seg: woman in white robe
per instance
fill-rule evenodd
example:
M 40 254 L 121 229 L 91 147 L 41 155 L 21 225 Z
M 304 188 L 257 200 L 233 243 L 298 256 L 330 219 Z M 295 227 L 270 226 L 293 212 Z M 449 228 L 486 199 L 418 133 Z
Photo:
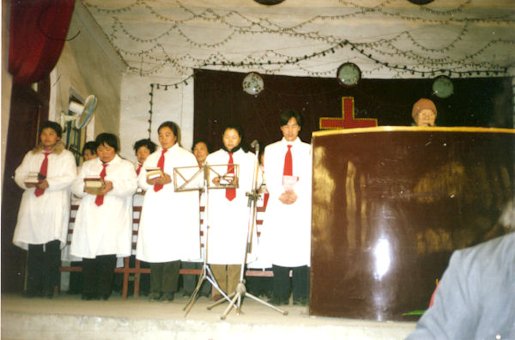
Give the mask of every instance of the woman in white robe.
M 192 153 L 179 146 L 177 138 L 179 127 L 173 122 L 163 122 L 158 129 L 160 148 L 146 159 L 138 178 L 139 186 L 146 191 L 144 199 L 137 244 L 137 259 L 150 263 L 151 272 L 150 281 L 150 301 L 172 301 L 178 288 L 178 281 L 181 260 L 200 257 L 199 232 L 199 206 L 198 191 L 175 191 L 173 179 L 174 169 L 186 177 L 190 176 L 198 171 L 196 158 Z M 148 177 L 150 169 L 161 168 L 160 176 L 153 178 Z M 164 163 L 160 167 L 160 158 Z
M 70 186 L 76 175 L 76 165 L 74 155 L 67 150 L 61 140 L 62 129 L 58 123 L 48 121 L 42 123 L 39 133 L 39 143 L 34 149 L 26 154 L 22 162 L 15 172 L 15 183 L 24 190 L 18 214 L 18 218 L 14 233 L 13 242 L 16 246 L 28 251 L 28 264 L 26 295 L 30 297 L 35 296 L 43 296 L 52 297 L 56 288 L 59 284 L 60 249 L 66 244 L 66 240 L 70 207 Z M 39 174 L 45 158 L 45 153 L 48 153 L 46 176 L 36 176 L 37 182 L 28 183 L 31 174 Z M 36 190 L 44 190 L 42 194 L 36 196 Z
M 251 192 L 253 188 L 253 180 L 256 163 L 255 157 L 252 153 L 248 153 L 241 149 L 241 131 L 238 127 L 230 126 L 225 129 L 223 136 L 224 148 L 208 155 L 206 162 L 214 171 L 210 171 L 210 181 L 215 185 L 220 185 L 220 177 L 228 172 L 227 166 L 223 167 L 215 166 L 229 164 L 231 154 L 233 162 L 238 168 L 237 181 L 238 187 L 235 191 L 235 198 L 227 198 L 227 189 L 210 189 L 208 200 L 208 229 L 207 260 L 221 290 L 228 294 L 234 293 L 240 277 L 241 265 L 245 259 L 245 253 L 247 249 L 247 240 L 250 211 L 248 204 L 248 198 L 246 194 Z M 220 297 L 215 296 L 215 300 Z
M 137 184 L 136 174 L 132 163 L 117 156 L 118 144 L 116 135 L 103 133 L 96 137 L 98 158 L 84 162 L 77 178 L 72 184 L 72 192 L 81 199 L 75 222 L 70 251 L 72 255 L 83 258 L 83 283 L 82 298 L 86 300 L 99 299 L 107 300 L 111 294 L 115 267 L 117 257 L 125 257 L 131 255 L 132 235 L 132 196 L 136 190 Z M 85 188 L 85 179 L 99 178 L 105 166 L 105 174 L 103 180 L 104 185 L 100 192 Z

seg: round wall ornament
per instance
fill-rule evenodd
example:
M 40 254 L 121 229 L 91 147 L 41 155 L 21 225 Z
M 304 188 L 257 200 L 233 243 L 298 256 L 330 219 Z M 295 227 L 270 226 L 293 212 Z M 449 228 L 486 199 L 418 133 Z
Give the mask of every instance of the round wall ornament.
M 346 62 L 339 66 L 337 73 L 337 78 L 340 84 L 346 86 L 355 86 L 360 81 L 361 77 L 361 71 L 356 64 L 350 62 Z
M 242 86 L 244 91 L 249 94 L 254 95 L 258 95 L 264 88 L 264 82 L 262 78 L 259 74 L 255 72 L 250 72 L 252 73 L 247 74 L 243 80 Z

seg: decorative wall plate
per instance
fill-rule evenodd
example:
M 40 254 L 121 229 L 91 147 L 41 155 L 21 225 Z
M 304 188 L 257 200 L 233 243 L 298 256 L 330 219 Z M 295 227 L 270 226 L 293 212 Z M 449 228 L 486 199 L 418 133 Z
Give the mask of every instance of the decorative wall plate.
M 345 86 L 354 86 L 360 81 L 361 77 L 361 71 L 356 64 L 349 62 L 341 64 L 337 71 L 337 78 L 340 83 Z

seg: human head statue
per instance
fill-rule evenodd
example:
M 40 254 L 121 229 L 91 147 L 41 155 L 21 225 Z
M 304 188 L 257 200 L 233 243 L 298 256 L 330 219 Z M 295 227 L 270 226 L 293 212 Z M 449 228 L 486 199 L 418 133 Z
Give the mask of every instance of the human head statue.
M 422 98 L 415 102 L 412 108 L 412 117 L 414 121 L 416 126 L 435 126 L 435 122 L 437 114 L 437 110 L 435 105 L 433 101 L 426 98 Z

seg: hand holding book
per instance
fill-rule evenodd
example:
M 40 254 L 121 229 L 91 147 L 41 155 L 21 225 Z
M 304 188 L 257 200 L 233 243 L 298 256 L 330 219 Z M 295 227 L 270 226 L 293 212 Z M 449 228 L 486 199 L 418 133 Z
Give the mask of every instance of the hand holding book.
M 152 185 L 158 184 L 163 185 L 171 183 L 172 181 L 171 177 L 167 174 L 163 172 L 160 168 L 147 168 L 146 171 L 147 184 Z

